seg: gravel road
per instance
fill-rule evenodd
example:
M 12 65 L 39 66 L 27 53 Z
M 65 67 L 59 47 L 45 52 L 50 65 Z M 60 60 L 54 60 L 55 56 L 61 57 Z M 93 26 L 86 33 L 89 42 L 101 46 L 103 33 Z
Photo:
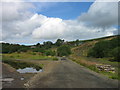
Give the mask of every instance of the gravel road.
M 109 79 L 106 77 L 94 72 L 90 70 L 85 68 L 86 67 L 81 66 L 78 64 L 70 60 L 63 60 L 61 61 L 54 61 L 54 64 L 53 62 L 48 65 L 46 69 L 45 68 L 43 73 L 39 73 L 32 78 L 33 79 L 29 80 L 30 81 L 26 83 L 27 85 L 27 87 L 32 88 L 117 88 L 118 86 L 118 81 L 116 80 Z

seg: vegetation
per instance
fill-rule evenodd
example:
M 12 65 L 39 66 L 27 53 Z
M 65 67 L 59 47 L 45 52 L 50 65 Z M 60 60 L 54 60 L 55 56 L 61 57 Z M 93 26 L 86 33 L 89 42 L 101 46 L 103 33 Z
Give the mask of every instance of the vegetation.
M 90 69 L 98 73 L 103 74 L 110 78 L 114 79 L 118 79 L 120 80 L 118 72 L 118 67 L 120 56 L 119 52 L 120 50 L 120 40 L 119 36 L 111 36 L 109 37 L 105 37 L 103 38 L 90 40 L 82 41 L 82 44 L 81 44 L 77 46 L 72 48 L 72 53 L 69 57 L 69 58 L 77 63 Z M 97 67 L 96 69 L 96 64 L 110 65 L 115 68 L 115 73 L 102 71 L 98 71 Z
M 53 43 L 50 41 L 46 41 L 48 42 L 43 42 L 44 44 L 44 48 L 48 49 L 52 47 Z
M 86 57 L 79 56 L 73 55 L 72 54 L 69 58 L 75 62 L 85 67 L 87 67 L 87 68 L 96 72 L 104 75 L 112 79 L 119 79 L 120 80 L 119 76 L 120 78 L 120 76 L 117 75 L 119 75 L 118 72 L 119 72 L 118 69 L 118 63 L 116 62 L 112 62 L 106 59 L 109 59 L 107 58 L 94 58 L 88 57 L 90 58 Z M 113 66 L 115 69 L 115 73 L 110 72 L 100 71 L 96 68 L 96 64 L 104 64 L 108 65 L 108 64 Z
M 56 46 L 60 46 L 63 45 L 64 41 L 65 40 L 58 39 L 55 44 Z
M 5 43 L 1 43 L 2 45 L 2 53 L 12 53 L 17 51 L 18 52 L 25 52 L 31 48 L 29 47 L 24 45 L 14 44 Z
M 71 50 L 69 46 L 65 45 L 61 46 L 57 49 L 57 55 L 60 56 L 69 56 L 71 54 Z
M 15 52 L 17 53 L 4 54 L 2 55 L 4 60 L 4 58 L 8 58 L 8 60 L 11 59 L 15 59 L 15 60 L 19 59 L 24 60 L 24 59 L 29 60 L 53 60 L 54 56 L 49 57 L 49 56 L 42 55 L 41 53 L 35 52 L 25 52 L 19 53 Z
M 20 69 L 18 68 L 23 69 L 27 67 L 32 67 L 39 71 L 39 70 L 43 68 L 43 65 L 41 63 L 40 65 L 28 62 L 21 61 L 15 60 L 9 58 L 9 59 L 6 57 L 4 57 L 3 60 L 3 62 L 8 64 L 11 65 L 13 68 Z
M 115 38 L 111 40 L 98 41 L 100 42 L 96 43 L 94 47 L 89 50 L 88 55 L 89 56 L 91 56 L 97 58 L 109 57 L 113 57 L 115 60 L 116 61 L 120 61 L 119 59 L 120 57 L 120 52 L 119 54 L 120 46 L 120 38 Z
M 16 44 L 2 43 L 2 48 L 3 60 L 5 63 L 12 64 L 12 66 L 15 66 L 15 64 L 16 63 L 19 63 L 23 65 L 22 68 L 24 65 L 28 65 L 28 66 L 30 65 L 22 62 L 17 61 L 15 62 L 12 60 L 22 59 L 31 60 L 52 60 L 56 61 L 59 59 L 55 56 L 69 56 L 69 58 L 81 65 L 82 65 L 94 71 L 105 75 L 113 79 L 119 79 L 118 74 L 118 64 L 120 61 L 120 52 L 119 54 L 120 48 L 120 37 L 118 36 L 109 36 L 111 37 L 98 38 L 100 39 L 83 40 L 81 41 L 77 39 L 76 41 L 65 42 L 64 40 L 60 39 L 59 39 L 54 43 L 50 41 L 45 42 L 42 44 L 38 43 L 35 45 L 28 46 Z M 115 73 L 99 71 L 98 70 L 96 67 L 96 64 L 108 64 L 114 67 L 115 67 Z M 19 65 L 20 64 L 16 64 L 18 67 Z
M 45 52 L 46 56 L 55 56 L 56 54 L 56 52 L 51 50 L 48 50 Z
M 54 56 L 53 61 L 58 61 L 58 59 L 59 58 L 55 57 Z

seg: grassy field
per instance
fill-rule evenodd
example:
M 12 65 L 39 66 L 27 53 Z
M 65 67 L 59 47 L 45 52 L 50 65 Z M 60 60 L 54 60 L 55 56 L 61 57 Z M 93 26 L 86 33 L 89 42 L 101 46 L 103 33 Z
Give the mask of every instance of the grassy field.
M 49 60 L 56 61 L 59 59 L 57 57 L 53 56 L 45 56 L 37 52 L 25 52 L 19 53 L 15 52 L 17 53 L 3 54 L 1 54 L 2 58 L 2 62 L 3 62 L 10 65 L 14 68 L 18 69 L 19 68 L 32 67 L 38 69 L 36 70 L 42 69 L 44 65 L 40 63 L 32 62 L 35 60 Z
M 57 57 L 51 56 L 46 56 L 39 54 L 41 53 L 35 52 L 25 52 L 19 53 L 15 52 L 17 53 L 3 54 L 2 55 L 2 62 L 6 63 L 17 69 L 17 68 L 21 67 L 19 68 L 29 67 L 33 67 L 37 69 L 39 69 L 43 67 L 43 65 L 41 64 L 37 64 L 29 61 L 32 60 L 51 60 L 56 61 L 59 59 Z
M 37 52 L 27 52 L 23 53 L 25 52 L 19 53 L 15 52 L 17 53 L 3 54 L 2 55 L 2 60 L 7 59 L 17 59 L 30 60 L 57 60 L 57 58 L 53 56 L 45 56 Z

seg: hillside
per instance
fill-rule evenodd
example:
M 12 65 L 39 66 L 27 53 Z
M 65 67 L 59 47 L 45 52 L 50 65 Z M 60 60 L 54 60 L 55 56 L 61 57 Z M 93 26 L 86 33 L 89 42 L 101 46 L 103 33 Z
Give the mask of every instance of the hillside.
M 100 41 L 109 40 L 120 37 L 120 36 L 108 36 L 110 37 L 106 37 L 94 39 L 87 40 L 81 41 L 84 42 L 84 43 L 76 47 L 72 48 L 72 50 L 75 55 L 82 56 L 87 56 L 88 50 L 93 47 L 94 47 L 95 44 Z
M 107 44 L 107 45 L 106 47 L 105 45 L 101 43 L 101 46 L 105 46 L 106 51 L 107 49 L 108 51 L 109 52 L 115 51 L 114 50 L 116 48 L 117 50 L 116 46 L 115 48 L 114 47 L 116 44 L 118 48 L 119 47 L 118 45 L 120 38 L 119 38 L 120 36 L 109 36 L 111 37 L 106 37 L 102 38 L 94 39 L 84 41 L 82 44 L 73 48 L 72 49 L 72 53 L 69 58 L 77 63 L 90 69 L 94 71 L 105 75 L 113 79 L 119 79 L 118 74 L 118 63 L 120 62 L 116 62 L 120 60 L 115 61 L 117 60 L 114 60 L 112 56 L 108 56 L 100 58 L 93 57 L 89 57 L 88 55 L 91 49 L 93 49 L 93 47 L 95 47 L 98 43 L 103 42 L 109 42 L 112 44 Z M 115 68 L 115 72 L 113 72 L 99 71 L 96 67 L 98 66 L 96 65 L 101 65 L 103 67 L 104 65 L 108 65 L 114 68 Z M 111 47 L 113 48 L 109 49 L 107 48 Z M 118 57 L 120 56 L 116 54 Z M 98 52 L 97 54 L 99 54 Z M 118 53 L 118 50 L 117 51 Z

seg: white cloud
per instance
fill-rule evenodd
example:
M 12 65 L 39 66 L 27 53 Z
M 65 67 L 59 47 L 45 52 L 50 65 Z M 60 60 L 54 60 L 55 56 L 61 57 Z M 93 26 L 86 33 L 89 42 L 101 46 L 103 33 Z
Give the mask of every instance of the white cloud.
M 20 32 L 25 33 L 21 30 L 23 29 L 20 30 L 21 27 L 22 29 L 22 27 L 21 25 L 19 29 L 19 21 L 20 22 L 24 23 L 23 22 L 23 21 L 30 18 L 30 17 L 34 14 L 29 11 L 30 8 L 34 8 L 34 7 L 31 3 L 19 2 L 6 2 L 8 3 L 3 2 L 2 4 L 1 2 L 0 8 L 2 8 L 0 11 L 0 17 L 2 17 L 0 20 L 1 25 L 2 23 L 2 29 L 1 27 L 2 31 L 2 35 L 1 35 L 3 40 L 9 39 L 13 39 L 18 37 Z M 23 27 L 23 28 L 27 28 L 25 27 Z M 26 31 L 27 33 L 27 30 Z
M 117 15 L 116 9 L 116 5 L 115 3 L 100 3 L 96 2 L 93 4 L 91 6 L 87 13 L 82 14 L 80 17 L 74 20 L 65 20 L 58 18 L 51 17 L 51 18 L 40 14 L 34 13 L 33 13 L 28 9 L 31 8 L 35 8 L 35 6 L 31 3 L 18 2 L 10 3 L 6 2 L 8 3 L 3 3 L 3 9 L 2 16 L 3 14 L 2 21 L 2 31 L 2 40 L 6 42 L 15 43 L 26 43 L 30 44 L 40 42 L 38 41 L 51 40 L 53 41 L 59 38 L 61 38 L 67 40 L 83 39 L 87 39 L 97 37 L 113 35 L 117 30 L 112 26 L 115 25 L 116 25 Z M 107 30 L 103 30 L 103 28 L 105 29 Z M 109 7 L 107 7 L 108 5 L 109 4 Z M 89 25 L 87 24 L 90 23 Z
M 50 18 L 46 17 L 43 21 L 42 19 L 42 22 L 40 26 L 41 27 L 36 28 L 32 33 L 32 34 L 34 38 L 43 39 L 49 39 L 60 38 L 60 36 L 64 33 L 65 29 L 67 29 L 66 23 L 64 23 L 62 19 L 58 18 Z
M 8 3 L 3 2 L 0 6 L 1 9 L 2 7 L 2 12 L 1 10 L 0 15 L 2 15 L 2 22 L 6 22 L 10 21 L 10 22 L 14 20 L 19 20 L 23 19 L 28 18 L 31 13 L 31 12 L 27 10 L 30 8 L 34 8 L 34 6 L 32 4 L 23 2 L 6 2 Z
M 79 22 L 76 20 L 72 21 L 74 20 L 63 20 L 59 18 L 54 18 L 44 17 L 44 20 L 41 21 L 44 22 L 39 25 L 41 26 L 39 27 L 34 29 L 32 33 L 33 37 L 33 38 L 42 39 L 48 39 L 46 40 L 53 39 L 62 38 L 67 40 L 80 39 L 86 39 L 96 37 L 105 36 L 112 35 L 114 30 L 114 28 L 107 28 L 107 30 L 105 31 L 101 31 L 104 29 L 100 28 L 96 28 L 88 27 L 81 22 Z M 37 18 L 40 18 L 41 15 L 37 15 L 36 19 Z M 40 21 L 38 22 L 40 23 Z
M 80 17 L 79 15 L 79 20 L 82 21 L 88 25 L 95 27 L 99 27 L 102 28 L 100 27 L 104 28 L 109 27 L 115 25 L 117 25 L 118 21 L 118 2 L 97 2 L 100 0 L 97 0 L 97 1 L 93 3 L 87 13 L 83 13 Z

